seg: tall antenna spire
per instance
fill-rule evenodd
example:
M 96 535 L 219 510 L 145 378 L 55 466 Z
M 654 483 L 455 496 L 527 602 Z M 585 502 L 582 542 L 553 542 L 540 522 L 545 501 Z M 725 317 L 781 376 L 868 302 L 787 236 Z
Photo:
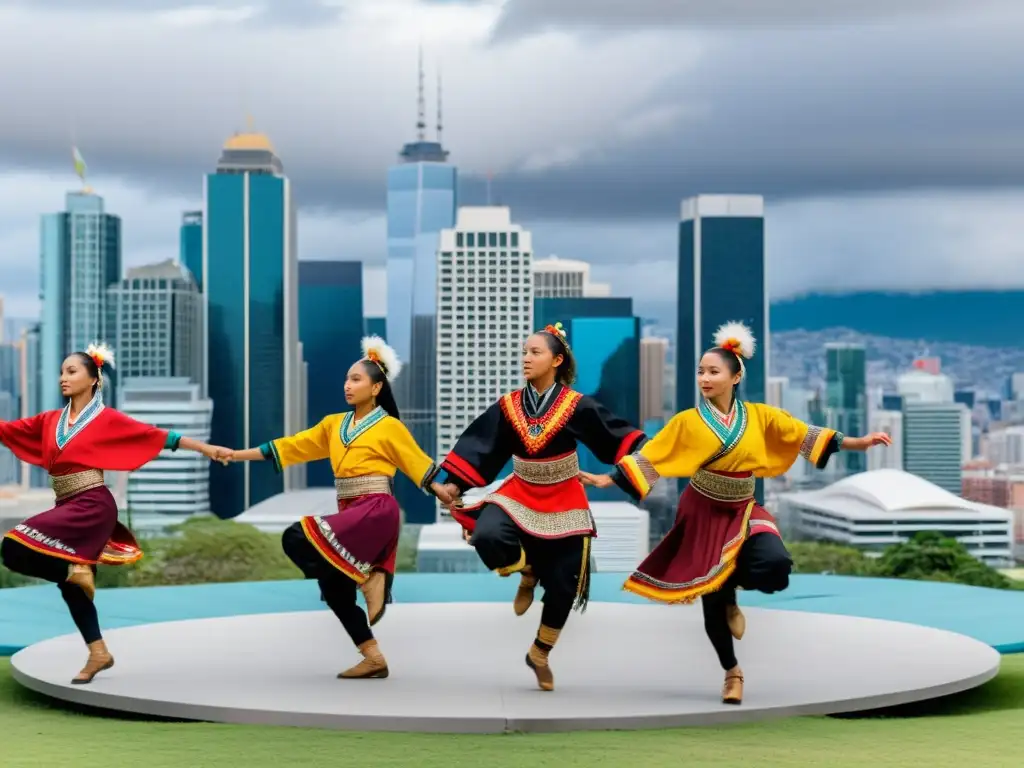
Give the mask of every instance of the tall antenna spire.
M 442 139 L 442 78 L 439 66 L 437 76 L 437 125 L 436 123 L 437 141 L 438 144 L 443 144 Z
M 424 80 L 423 51 L 422 42 L 419 47 L 418 72 L 418 112 L 417 131 L 418 141 L 423 142 L 425 139 L 425 128 L 426 130 L 425 115 Z

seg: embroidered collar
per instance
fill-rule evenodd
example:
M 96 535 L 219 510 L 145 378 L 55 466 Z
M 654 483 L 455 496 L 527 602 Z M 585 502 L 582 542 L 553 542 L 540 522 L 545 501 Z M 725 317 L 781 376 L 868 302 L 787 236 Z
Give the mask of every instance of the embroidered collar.
M 84 409 L 80 412 L 74 425 L 69 426 L 71 402 L 67 404 L 62 411 L 57 423 L 55 438 L 58 450 L 63 450 L 68 443 L 85 429 L 105 408 L 101 393 L 98 389 L 96 394 Z
M 710 464 L 733 450 L 738 444 L 744 435 L 748 421 L 747 408 L 741 400 L 735 399 L 729 414 L 724 414 L 703 398 L 698 405 L 698 412 L 701 418 L 721 442 L 721 448 L 704 464 Z
M 385 418 L 387 414 L 382 407 L 377 406 L 356 424 L 353 411 L 346 413 L 341 423 L 339 436 L 342 443 L 346 448 L 355 440 Z
M 566 387 L 562 387 L 553 397 L 548 408 L 539 416 L 528 416 L 524 406 L 525 390 L 519 390 L 503 396 L 500 402 L 503 413 L 516 432 L 528 454 L 534 455 L 542 451 L 570 420 L 582 395 Z
M 559 383 L 555 383 L 543 393 L 540 393 L 533 385 L 529 384 L 524 388 L 524 408 L 529 417 L 541 417 L 545 411 L 545 407 L 555 399 L 552 396 L 557 394 L 561 387 Z

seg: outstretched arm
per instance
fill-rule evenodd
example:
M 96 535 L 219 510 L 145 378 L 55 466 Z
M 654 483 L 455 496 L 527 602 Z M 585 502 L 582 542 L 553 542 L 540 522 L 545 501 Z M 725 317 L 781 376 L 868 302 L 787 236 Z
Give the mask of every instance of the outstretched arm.
M 187 450 L 199 453 L 214 461 L 219 461 L 226 466 L 229 462 L 230 449 L 219 446 L 214 446 L 198 440 L 180 435 L 173 431 L 169 431 L 165 445 L 165 448 L 172 450 Z

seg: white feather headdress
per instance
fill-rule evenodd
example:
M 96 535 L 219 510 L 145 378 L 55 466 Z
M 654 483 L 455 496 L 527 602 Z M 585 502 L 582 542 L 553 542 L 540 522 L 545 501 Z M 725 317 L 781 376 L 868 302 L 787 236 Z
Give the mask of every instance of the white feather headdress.
M 378 364 L 382 369 L 389 382 L 395 381 L 402 368 L 402 364 L 396 352 L 380 337 L 376 335 L 372 335 L 363 338 L 361 343 L 364 358 Z
M 96 364 L 98 369 L 102 370 L 105 366 L 114 369 L 115 365 L 114 351 L 107 345 L 98 341 L 98 343 L 89 344 L 85 352 Z
M 756 340 L 750 330 L 744 323 L 734 321 L 725 323 L 716 330 L 714 337 L 714 342 L 717 347 L 733 352 L 739 361 L 741 369 L 745 374 L 744 358 L 751 359 L 756 349 Z

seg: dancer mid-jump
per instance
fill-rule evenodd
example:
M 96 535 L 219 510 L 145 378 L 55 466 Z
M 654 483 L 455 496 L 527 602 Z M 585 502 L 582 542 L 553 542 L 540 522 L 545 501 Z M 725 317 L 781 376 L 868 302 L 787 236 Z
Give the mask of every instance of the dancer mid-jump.
M 597 534 L 585 491 L 579 479 L 578 442 L 588 447 L 601 462 L 612 464 L 635 449 L 645 438 L 643 433 L 609 412 L 595 400 L 570 389 L 575 377 L 575 362 L 560 323 L 531 335 L 524 344 L 523 368 L 527 387 L 503 396 L 468 427 L 442 464 L 454 494 L 492 483 L 511 457 L 514 471 L 502 485 L 473 505 L 450 507 L 452 516 L 462 525 L 485 565 L 503 576 L 520 573 L 520 585 L 514 601 L 515 614 L 523 615 L 532 604 L 537 583 L 545 589 L 539 631 L 526 656 L 526 664 L 534 671 L 541 690 L 552 690 L 555 684 L 548 657 L 573 608 L 584 609 L 589 594 L 590 540 Z
M 785 473 L 801 454 L 820 470 L 837 450 L 863 451 L 874 445 L 890 445 L 891 439 L 882 432 L 852 439 L 830 429 L 807 425 L 775 407 L 740 400 L 737 393 L 745 372 L 743 361 L 754 355 L 755 339 L 741 323 L 728 323 L 715 332 L 715 346 L 704 354 L 697 369 L 697 382 L 703 395 L 698 407 L 681 412 L 638 451 L 618 461 L 612 475 L 583 475 L 584 483 L 602 488 L 616 484 L 633 487 L 635 497 L 644 498 L 660 477 L 691 478 L 680 499 L 675 525 L 628 579 L 624 589 L 662 603 L 689 603 L 702 597 L 705 628 L 725 673 L 723 703 L 741 704 L 744 676 L 734 654 L 733 639 L 743 637 L 746 622 L 736 603 L 736 587 L 771 593 L 787 588 L 792 563 L 772 515 L 754 501 L 755 477 L 774 477 Z
M 122 565 L 136 562 L 143 555 L 132 533 L 118 521 L 117 505 L 104 480 L 104 471 L 134 471 L 167 450 L 194 450 L 214 459 L 224 450 L 135 420 L 103 404 L 103 369 L 113 366 L 113 353 L 104 346 L 91 345 L 85 352 L 72 353 L 63 363 L 60 378 L 61 393 L 68 401 L 64 409 L 49 411 L 18 421 L 0 422 L 0 440 L 19 460 L 48 470 L 55 493 L 56 507 L 24 521 L 8 532 L 0 545 L 0 556 L 9 570 L 56 583 L 89 650 L 88 661 L 72 684 L 89 684 L 97 673 L 115 665 L 103 640 L 94 601 L 96 564 Z
M 281 541 L 285 552 L 308 579 L 317 579 L 324 598 L 364 658 L 361 662 L 337 675 L 341 678 L 387 678 L 390 671 L 370 628 L 382 618 L 390 598 L 401 526 L 400 509 L 393 493 L 393 477 L 399 469 L 425 491 L 448 503 L 457 498 L 434 480 L 439 470 L 432 459 L 422 451 L 402 421 L 390 385 L 400 372 L 401 364 L 393 350 L 378 337 L 366 337 L 362 342 L 364 357 L 349 368 L 344 385 L 345 400 L 354 410 L 326 416 L 318 425 L 292 436 L 276 439 L 256 448 L 225 453 L 233 461 L 271 460 L 277 471 L 301 463 L 329 458 L 335 477 L 338 513 L 305 517 L 285 530 Z M 357 587 L 363 593 L 370 619 L 356 602 Z

